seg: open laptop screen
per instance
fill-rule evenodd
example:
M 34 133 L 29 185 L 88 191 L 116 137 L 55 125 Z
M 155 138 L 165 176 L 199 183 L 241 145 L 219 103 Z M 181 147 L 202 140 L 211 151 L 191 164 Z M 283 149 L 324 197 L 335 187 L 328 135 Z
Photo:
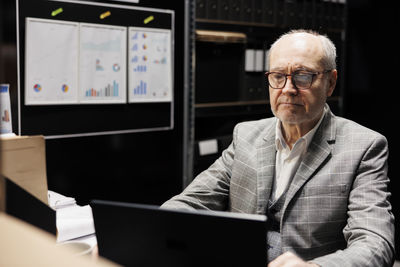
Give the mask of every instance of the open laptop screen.
M 267 266 L 266 233 L 266 217 L 261 215 L 252 215 L 222 212 L 196 211 L 182 211 L 162 209 L 156 206 L 95 200 L 91 202 L 98 245 L 100 255 L 125 266 L 245 266 L 258 266 L 263 267 Z

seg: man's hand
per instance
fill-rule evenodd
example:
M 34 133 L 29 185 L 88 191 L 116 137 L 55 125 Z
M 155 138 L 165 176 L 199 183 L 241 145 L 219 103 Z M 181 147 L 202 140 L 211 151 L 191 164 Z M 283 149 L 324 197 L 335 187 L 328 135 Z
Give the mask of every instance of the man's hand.
M 312 263 L 306 262 L 291 252 L 286 252 L 278 257 L 274 260 L 268 264 L 268 267 L 319 267 L 319 265 Z

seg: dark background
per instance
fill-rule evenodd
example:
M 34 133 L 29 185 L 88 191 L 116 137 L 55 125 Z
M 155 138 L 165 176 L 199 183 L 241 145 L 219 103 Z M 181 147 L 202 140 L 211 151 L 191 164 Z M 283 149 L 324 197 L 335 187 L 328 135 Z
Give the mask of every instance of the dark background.
M 398 127 L 399 101 L 397 92 L 400 88 L 398 81 L 397 67 L 400 61 L 398 41 L 395 34 L 398 30 L 400 21 L 395 2 L 379 1 L 352 0 L 348 2 L 347 53 L 347 64 L 345 98 L 345 116 L 379 132 L 387 137 L 389 144 L 389 176 L 391 180 L 390 189 L 392 193 L 391 201 L 396 219 L 396 243 L 397 259 L 399 259 L 399 245 L 400 193 L 395 190 L 399 185 L 398 179 L 400 174 L 397 164 L 400 158 L 397 152 L 399 148 Z

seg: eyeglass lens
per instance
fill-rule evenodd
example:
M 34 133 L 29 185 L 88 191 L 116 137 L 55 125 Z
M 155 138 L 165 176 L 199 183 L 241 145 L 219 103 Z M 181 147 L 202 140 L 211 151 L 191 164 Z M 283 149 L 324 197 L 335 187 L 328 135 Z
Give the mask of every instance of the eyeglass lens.
M 305 73 L 297 73 L 290 75 L 292 77 L 292 81 L 297 88 L 302 89 L 307 89 L 311 87 L 311 85 L 313 78 L 313 74 Z M 285 85 L 287 81 L 287 75 L 279 73 L 270 73 L 268 76 L 268 80 L 271 87 L 277 89 L 282 89 Z

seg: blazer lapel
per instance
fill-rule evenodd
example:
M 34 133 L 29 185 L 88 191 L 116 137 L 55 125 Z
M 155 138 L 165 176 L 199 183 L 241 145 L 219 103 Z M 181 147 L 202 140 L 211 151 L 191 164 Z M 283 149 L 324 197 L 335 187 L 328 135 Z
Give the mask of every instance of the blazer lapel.
M 275 130 L 277 119 L 275 122 L 270 125 L 269 129 L 267 129 L 266 134 L 257 148 L 257 210 L 257 214 L 265 214 L 266 209 L 268 201 L 269 200 L 272 188 L 275 169 L 276 155 L 275 134 Z
M 295 175 L 291 183 L 287 192 L 285 203 L 283 210 L 286 210 L 287 206 L 301 187 L 310 179 L 316 171 L 321 165 L 328 157 L 331 153 L 331 148 L 330 144 L 334 141 L 335 137 L 336 127 L 335 123 L 334 116 L 329 109 L 325 116 L 311 143 L 308 148 L 308 150 Z

